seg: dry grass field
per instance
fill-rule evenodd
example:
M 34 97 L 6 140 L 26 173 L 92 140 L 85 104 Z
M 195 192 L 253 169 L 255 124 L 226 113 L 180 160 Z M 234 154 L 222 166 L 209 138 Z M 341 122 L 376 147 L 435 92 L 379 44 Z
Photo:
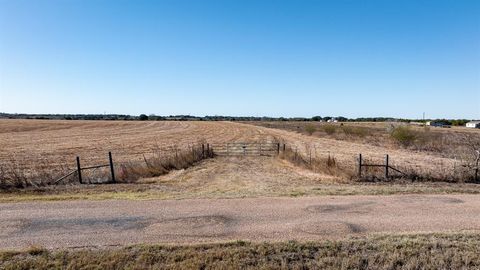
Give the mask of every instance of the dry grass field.
M 379 142 L 382 138 L 377 136 L 383 128 L 377 124 L 373 126 L 370 137 L 357 138 L 350 136 L 342 139 L 316 132 L 312 136 L 301 132 L 294 132 L 283 126 L 264 127 L 254 123 L 223 122 L 125 121 L 66 121 L 44 120 L 0 120 L 0 166 L 10 166 L 14 163 L 16 171 L 29 170 L 59 171 L 57 175 L 75 167 L 75 157 L 80 155 L 83 166 L 102 164 L 106 163 L 108 150 L 112 152 L 116 164 L 131 162 L 142 162 L 152 153 L 168 155 L 173 148 L 186 149 L 194 143 L 203 142 L 214 145 L 229 142 L 276 142 L 285 143 L 289 149 L 306 158 L 321 159 L 331 157 L 338 165 L 336 173 L 318 171 L 312 172 L 288 165 L 288 160 L 271 162 L 263 160 L 245 161 L 218 160 L 214 162 L 201 163 L 204 169 L 201 174 L 189 173 L 190 178 L 210 183 L 211 179 L 218 179 L 216 170 L 220 168 L 231 170 L 226 174 L 220 174 L 224 179 L 215 184 L 206 184 L 201 187 L 208 193 L 211 186 L 220 187 L 230 182 L 228 178 L 257 179 L 276 179 L 277 186 L 281 186 L 283 182 L 297 182 L 298 186 L 309 186 L 321 183 L 344 183 L 350 181 L 349 176 L 355 173 L 358 153 L 362 153 L 366 162 L 383 163 L 384 155 L 388 153 L 392 164 L 398 168 L 407 169 L 440 177 L 455 174 L 461 161 L 448 155 L 431 151 L 422 151 Z M 145 179 L 163 186 L 172 185 L 168 181 Z M 256 185 L 254 194 L 270 193 Z M 455 129 L 440 132 L 455 133 L 464 133 Z M 289 128 L 300 123 L 286 123 Z M 268 123 L 259 123 L 266 126 L 273 125 Z M 175 175 L 173 171 L 166 179 Z
M 310 153 L 320 156 L 334 155 L 343 164 L 349 164 L 354 167 L 355 160 L 351 158 L 361 153 L 371 162 L 379 164 L 383 162 L 385 154 L 389 154 L 394 165 L 407 170 L 413 170 L 441 178 L 448 175 L 460 175 L 466 173 L 460 169 L 467 164 L 470 172 L 479 154 L 476 150 L 480 149 L 480 130 L 461 127 L 445 128 L 422 127 L 398 123 L 330 123 L 308 122 L 248 122 L 250 124 L 269 128 L 278 137 L 283 139 L 305 154 Z M 404 132 L 397 137 L 391 134 L 396 129 Z
M 217 122 L 106 121 L 0 120 L 0 174 L 3 167 L 13 165 L 16 171 L 44 170 L 53 172 L 58 168 L 74 168 L 77 154 L 85 166 L 107 162 L 107 152 L 112 151 L 116 166 L 130 162 L 146 163 L 146 171 L 155 161 L 152 155 L 170 155 L 174 149 L 188 149 L 198 142 L 214 145 L 230 142 L 277 142 L 287 145 L 287 152 L 275 157 L 258 156 L 248 157 L 219 156 L 212 158 L 188 161 L 190 165 L 172 169 L 165 173 L 140 173 L 136 181 L 107 185 L 79 185 L 75 183 L 7 189 L 0 191 L 0 201 L 6 208 L 38 203 L 29 201 L 62 201 L 59 214 L 51 214 L 26 207 L 26 211 L 39 216 L 32 224 L 54 231 L 54 224 L 70 228 L 92 227 L 92 224 L 104 224 L 87 216 L 98 214 L 101 218 L 120 209 L 127 209 L 119 203 L 131 204 L 146 203 L 163 216 L 166 202 L 177 206 L 183 202 L 189 215 L 202 215 L 201 211 L 208 210 L 220 215 L 228 209 L 246 211 L 234 201 L 289 199 L 296 202 L 306 199 L 331 201 L 334 195 L 368 195 L 421 194 L 412 196 L 418 205 L 432 196 L 448 201 L 444 194 L 479 194 L 478 183 L 413 182 L 409 179 L 372 183 L 360 182 L 350 176 L 355 173 L 358 153 L 362 153 L 367 162 L 383 162 L 384 154 L 389 154 L 395 167 L 414 168 L 418 171 L 440 174 L 452 174 L 460 162 L 448 153 L 400 146 L 390 142 L 380 126 L 374 126 L 371 134 L 366 136 L 346 135 L 340 125 L 334 135 L 321 131 L 307 132 L 259 123 Z M 90 246 L 86 244 L 74 249 L 68 247 L 51 250 L 34 246 L 24 251 L 0 251 L 0 269 L 120 269 L 167 268 L 184 269 L 201 268 L 290 269 L 312 268 L 331 269 L 420 269 L 479 268 L 478 255 L 479 237 L 477 231 L 459 231 L 438 233 L 439 223 L 430 223 L 429 216 L 421 214 L 421 218 L 433 229 L 422 231 L 411 228 L 412 235 L 370 234 L 353 238 L 340 233 L 335 240 L 311 242 L 249 242 L 217 243 L 207 236 L 205 244 L 183 245 Z M 14 231 L 16 224 L 27 224 L 26 217 L 19 220 L 3 220 L 3 233 L 17 240 L 22 239 L 22 230 Z M 320 166 L 318 170 L 291 160 L 293 152 L 307 161 L 310 156 L 321 163 L 328 157 L 335 165 Z M 121 220 L 135 220 L 136 215 L 120 213 L 121 218 L 111 220 L 113 229 L 122 231 Z M 167 223 L 166 227 L 174 232 L 180 228 L 196 231 L 205 229 L 195 225 L 191 227 Z M 468 226 L 476 215 L 457 218 L 457 223 Z M 285 207 L 278 211 L 265 211 L 281 215 L 276 224 L 284 224 Z M 208 207 L 191 204 L 188 199 L 206 201 Z M 453 137 L 463 130 L 439 130 Z M 427 209 L 413 207 L 408 209 L 418 214 Z M 357 200 L 351 196 L 338 196 L 339 203 L 345 199 Z M 307 220 L 297 218 L 295 222 L 306 222 L 313 217 L 309 211 Z M 392 211 L 385 211 L 383 221 L 388 221 Z M 82 207 L 66 206 L 67 203 L 86 204 Z M 100 212 L 100 203 L 112 204 Z M 42 202 L 49 210 L 55 202 Z M 450 216 L 442 218 L 442 224 L 449 224 Z M 449 206 L 461 209 L 462 205 L 454 202 Z M 74 211 L 74 217 L 61 211 Z M 39 238 L 27 237 L 34 244 Z M 326 204 L 326 211 L 331 211 L 331 204 Z M 360 211 L 359 216 L 360 221 L 366 220 Z M 20 211 L 4 211 L 14 215 Z M 208 225 L 212 222 L 207 214 L 206 219 Z M 269 221 L 260 224 L 269 228 Z M 344 205 L 336 208 L 343 212 Z M 61 221 L 71 217 L 73 221 Z M 64 231 L 61 237 L 69 237 Z M 381 203 L 392 206 L 396 203 Z M 471 212 L 479 208 L 470 207 Z M 368 218 L 375 224 L 375 218 Z M 286 233 L 279 229 L 278 234 Z M 156 203 L 163 207 L 152 206 Z

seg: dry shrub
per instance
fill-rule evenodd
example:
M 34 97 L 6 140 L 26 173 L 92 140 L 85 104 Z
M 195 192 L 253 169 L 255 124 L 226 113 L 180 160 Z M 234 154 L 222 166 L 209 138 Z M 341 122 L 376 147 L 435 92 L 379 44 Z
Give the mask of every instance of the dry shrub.
M 143 155 L 143 162 L 132 162 L 121 164 L 117 170 L 118 180 L 122 182 L 132 182 L 140 178 L 150 177 L 154 177 L 166 174 L 173 170 L 185 169 L 204 159 L 211 158 L 215 155 L 214 154 L 210 147 L 208 151 L 200 144 L 195 144 L 186 149 L 180 149 L 175 146 L 171 153 L 166 154 L 166 153 L 158 151 L 154 152 L 150 157 Z
M 328 134 L 329 135 L 331 135 L 335 133 L 337 129 L 338 128 L 334 125 L 328 124 L 322 126 L 322 130 Z
M 396 142 L 403 146 L 408 146 L 412 145 L 415 141 L 417 139 L 418 135 L 416 131 L 406 126 L 400 126 L 393 128 L 393 129 L 390 134 L 391 138 Z
M 308 135 L 312 135 L 316 130 L 316 127 L 312 124 L 307 124 L 305 127 L 305 131 L 306 131 Z
M 341 126 L 342 131 L 348 136 L 356 137 L 360 137 L 363 138 L 369 135 L 371 135 L 372 131 L 371 131 L 367 128 L 363 127 L 359 127 L 349 126 L 343 125 L 345 126 Z

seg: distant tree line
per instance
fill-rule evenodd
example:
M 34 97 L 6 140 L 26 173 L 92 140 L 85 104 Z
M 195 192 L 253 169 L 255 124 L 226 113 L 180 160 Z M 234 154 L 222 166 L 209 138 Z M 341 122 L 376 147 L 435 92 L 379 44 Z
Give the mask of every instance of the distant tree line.
M 263 117 L 241 116 L 205 116 L 203 117 L 187 115 L 179 115 L 159 116 L 152 114 L 149 115 L 143 114 L 136 116 L 120 114 L 22 114 L 0 113 L 0 119 L 35 119 L 68 120 L 112 120 L 141 121 L 149 120 L 150 121 L 318 121 L 326 122 L 330 120 L 335 120 L 339 122 L 416 122 L 437 121 L 456 126 L 462 126 L 471 120 L 461 119 L 406 119 L 383 117 L 374 117 L 348 118 L 340 116 L 335 117 L 331 116 L 322 117 L 320 116 L 315 116 L 310 118 L 300 117 L 293 117 L 289 118 L 281 117 Z

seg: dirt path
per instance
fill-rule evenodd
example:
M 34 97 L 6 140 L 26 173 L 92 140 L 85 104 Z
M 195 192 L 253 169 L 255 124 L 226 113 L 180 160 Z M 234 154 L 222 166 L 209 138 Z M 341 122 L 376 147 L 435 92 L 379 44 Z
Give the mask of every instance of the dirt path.
M 4 204 L 0 205 L 0 248 L 23 248 L 32 245 L 42 245 L 50 248 L 119 245 L 139 243 L 189 243 L 210 242 L 241 239 L 254 241 L 301 240 L 332 239 L 353 235 L 376 233 L 425 232 L 459 230 L 480 230 L 480 196 L 470 195 L 404 195 L 400 196 L 343 196 L 288 198 L 266 198 L 203 200 L 139 201 L 81 201 Z

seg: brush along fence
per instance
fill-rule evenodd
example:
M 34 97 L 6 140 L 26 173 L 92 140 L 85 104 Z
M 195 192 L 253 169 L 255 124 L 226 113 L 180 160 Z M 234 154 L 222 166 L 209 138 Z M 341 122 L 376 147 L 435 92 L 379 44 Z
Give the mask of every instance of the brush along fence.
M 471 164 L 462 164 L 458 165 L 454 164 L 453 170 L 440 165 L 436 165 L 433 170 L 428 170 L 422 169 L 415 164 L 408 166 L 393 166 L 389 154 L 385 155 L 383 164 L 364 158 L 360 153 L 357 160 L 358 162 L 357 171 L 358 175 L 358 179 L 367 180 L 383 179 L 387 180 L 397 178 L 403 178 L 411 180 L 435 181 L 456 182 L 467 182 L 480 183 L 479 178 L 479 163 Z
M 76 158 L 76 169 L 71 171 L 67 174 L 54 181 L 54 184 L 57 184 L 63 180 L 71 176 L 74 176 L 78 177 L 78 183 L 82 184 L 86 183 L 91 184 L 116 183 L 114 165 L 111 151 L 108 154 L 108 159 L 109 163 L 105 164 L 83 167 L 81 167 L 80 157 L 78 155 Z M 106 181 L 104 180 L 107 173 L 103 170 L 101 170 L 105 168 L 109 168 L 110 179 Z M 87 175 L 84 174 L 87 172 Z
M 358 161 L 358 177 L 362 179 L 362 169 L 367 169 L 371 167 L 375 168 L 379 168 L 383 169 L 385 179 L 388 179 L 394 176 L 390 173 L 393 172 L 399 174 L 402 176 L 406 176 L 407 174 L 394 167 L 390 165 L 390 161 L 389 154 L 385 155 L 385 160 L 384 164 L 373 164 L 365 163 L 362 158 L 362 154 L 359 154 Z
M 77 182 L 81 184 L 103 184 L 129 181 L 144 177 L 152 177 L 161 175 L 167 173 L 171 170 L 176 169 L 183 169 L 188 167 L 201 160 L 213 157 L 213 152 L 209 144 L 196 144 L 185 148 L 169 147 L 167 153 L 164 148 L 156 151 L 141 153 L 135 153 L 136 156 L 141 155 L 140 159 L 128 161 L 118 162 L 114 164 L 111 151 L 108 154 L 108 164 L 103 164 L 88 166 L 82 166 L 80 157 L 76 156 L 76 169 L 70 171 L 53 182 L 55 184 L 62 182 Z

